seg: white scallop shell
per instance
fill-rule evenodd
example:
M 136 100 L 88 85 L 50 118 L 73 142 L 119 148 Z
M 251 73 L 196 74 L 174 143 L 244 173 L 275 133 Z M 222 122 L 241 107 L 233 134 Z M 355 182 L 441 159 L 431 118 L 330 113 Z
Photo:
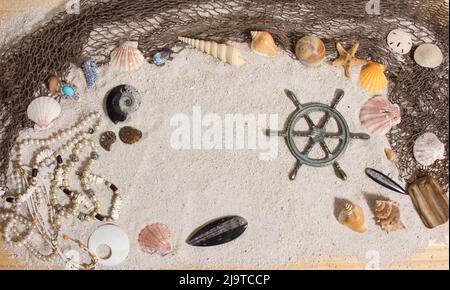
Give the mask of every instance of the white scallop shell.
M 145 60 L 144 56 L 138 49 L 138 42 L 131 41 L 127 41 L 113 51 L 111 55 L 111 63 L 117 70 L 122 72 L 133 71 L 138 70 L 143 64 Z
M 412 39 L 410 34 L 400 29 L 395 29 L 388 34 L 387 38 L 387 42 L 390 49 L 394 52 L 401 54 L 406 54 L 410 52 L 412 48 L 413 42 L 412 44 Z
M 418 47 L 414 53 L 414 58 L 417 64 L 423 67 L 428 68 L 435 68 L 441 65 L 443 61 L 443 55 L 441 49 L 437 46 L 436 45 L 427 43 L 428 44 L 423 44 Z
M 106 266 L 115 266 L 123 262 L 127 258 L 130 248 L 129 240 L 127 234 L 117 226 L 110 224 L 106 224 L 97 228 L 92 234 L 89 238 L 88 243 L 88 247 L 90 252 L 95 254 L 98 258 L 99 264 Z M 97 250 L 98 252 L 98 247 L 104 245 L 108 246 L 111 252 L 109 256 L 104 258 L 98 257 Z
M 29 119 L 36 123 L 36 129 L 46 129 L 50 127 L 52 123 L 61 113 L 61 107 L 59 103 L 54 99 L 50 97 L 39 97 L 32 101 L 29 105 L 27 109 L 27 114 Z
M 390 102 L 387 98 L 379 96 L 372 98 L 365 103 L 361 109 L 359 118 L 363 126 L 367 128 L 372 134 L 382 135 L 386 134 L 390 131 L 393 126 L 398 125 L 401 121 L 401 114 L 399 106 Z
M 417 162 L 425 166 L 429 166 L 433 164 L 436 160 L 443 159 L 445 154 L 445 145 L 439 140 L 437 136 L 432 133 L 425 133 L 416 139 L 413 150 L 414 156 Z

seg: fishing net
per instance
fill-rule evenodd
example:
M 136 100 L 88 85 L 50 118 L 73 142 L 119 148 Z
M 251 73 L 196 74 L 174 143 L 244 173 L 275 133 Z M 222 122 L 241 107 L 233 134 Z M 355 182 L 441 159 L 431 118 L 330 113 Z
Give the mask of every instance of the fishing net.
M 86 57 L 91 57 L 100 65 L 107 63 L 112 50 L 124 40 L 137 40 L 141 51 L 148 56 L 159 49 L 177 45 L 177 35 L 220 41 L 250 41 L 250 30 L 265 30 L 271 32 L 279 44 L 295 58 L 292 52 L 298 38 L 307 34 L 319 35 L 326 44 L 330 59 L 335 57 L 335 44 L 338 40 L 348 47 L 360 40 L 359 57 L 374 60 L 389 65 L 388 76 L 390 80 L 389 97 L 392 102 L 399 104 L 402 110 L 402 122 L 387 136 L 398 157 L 397 162 L 401 177 L 406 181 L 411 181 L 419 175 L 430 174 L 438 178 L 443 187 L 448 188 L 448 63 L 449 6 L 447 0 L 404 0 L 337 0 L 319 1 L 315 0 L 279 1 L 234 0 L 230 1 L 208 0 L 100 0 L 82 0 L 77 13 L 62 12 L 33 32 L 1 49 L 0 58 L 0 131 L 1 181 L 5 182 L 9 168 L 11 151 L 20 131 L 32 125 L 27 118 L 26 111 L 28 104 L 39 95 L 40 89 L 50 75 L 56 73 L 64 78 L 68 73 L 72 63 L 80 66 Z M 415 45 L 427 42 L 437 43 L 444 53 L 445 63 L 436 69 L 425 69 L 415 64 L 411 53 L 404 58 L 389 51 L 385 40 L 388 33 L 398 27 L 412 34 Z M 426 132 L 433 132 L 446 146 L 446 158 L 428 167 L 421 167 L 413 157 L 413 145 L 416 138 Z

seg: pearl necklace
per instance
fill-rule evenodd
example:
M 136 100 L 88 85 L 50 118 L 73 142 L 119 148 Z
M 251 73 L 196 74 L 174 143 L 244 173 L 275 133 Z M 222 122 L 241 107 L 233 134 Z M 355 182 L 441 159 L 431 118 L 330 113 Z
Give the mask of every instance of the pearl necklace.
M 15 188 L 14 196 L 5 195 L 7 201 L 14 205 L 10 208 L 17 212 L 20 204 L 27 203 L 31 220 L 14 212 L 0 213 L 0 219 L 7 219 L 4 233 L 5 241 L 15 247 L 24 246 L 36 257 L 45 262 L 51 261 L 59 254 L 64 261 L 69 262 L 58 246 L 58 239 L 61 226 L 61 217 L 69 218 L 75 216 L 82 220 L 91 220 L 95 218 L 102 221 L 112 221 L 118 219 L 122 200 L 121 196 L 116 186 L 100 176 L 92 173 L 92 166 L 99 156 L 94 142 L 88 139 L 89 134 L 92 134 L 100 128 L 101 123 L 100 114 L 95 111 L 85 117 L 81 117 L 77 123 L 70 127 L 60 131 L 45 139 L 24 139 L 16 145 L 16 158 L 13 162 L 14 168 L 11 182 Z M 68 175 L 79 160 L 79 155 L 82 149 L 88 145 L 91 149 L 90 155 L 86 160 L 86 164 L 82 171 L 78 173 L 83 190 L 82 194 L 70 190 Z M 100 205 L 90 185 L 103 184 L 111 189 L 113 193 L 109 215 L 99 215 Z M 45 166 L 52 167 L 56 158 L 56 165 L 53 171 L 50 192 L 43 190 L 38 185 L 38 171 Z M 32 160 L 31 170 L 27 179 L 25 167 L 22 161 L 22 148 L 29 145 L 37 145 L 42 147 Z M 63 240 L 74 242 L 81 250 L 89 255 L 91 262 L 77 265 L 82 269 L 93 269 L 97 264 L 98 258 L 89 252 L 84 244 L 63 234 Z M 52 247 L 51 252 L 44 254 L 40 252 L 32 245 L 30 241 L 36 229 L 44 241 Z M 49 223 L 49 228 L 47 229 L 37 206 L 42 195 L 47 202 Z M 56 198 L 57 192 L 61 189 L 70 197 L 70 202 L 63 207 Z M 47 147 L 73 134 L 76 135 L 57 150 L 53 151 Z M 61 156 L 71 150 L 70 159 L 64 164 Z M 19 232 L 18 225 L 26 228 L 25 232 Z M 87 209 L 89 213 L 81 213 L 80 209 Z M 83 131 L 87 125 L 92 125 L 89 129 Z

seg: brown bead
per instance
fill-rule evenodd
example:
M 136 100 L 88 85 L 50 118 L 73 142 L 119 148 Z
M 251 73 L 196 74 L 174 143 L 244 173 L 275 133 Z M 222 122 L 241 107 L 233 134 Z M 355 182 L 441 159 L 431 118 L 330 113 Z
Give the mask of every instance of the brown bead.
M 15 202 L 15 198 L 13 197 L 7 197 L 6 200 L 8 203 L 12 203 Z
M 63 159 L 62 159 L 61 155 L 58 155 L 56 158 L 58 164 L 62 164 L 63 163 Z
M 37 177 L 38 173 L 38 169 L 34 168 L 32 170 L 32 177 Z
M 96 214 L 95 217 L 97 220 L 102 221 L 106 218 L 104 216 L 100 214 Z
M 118 188 L 113 184 L 111 184 L 110 187 L 111 190 L 114 191 L 114 192 L 118 190 Z

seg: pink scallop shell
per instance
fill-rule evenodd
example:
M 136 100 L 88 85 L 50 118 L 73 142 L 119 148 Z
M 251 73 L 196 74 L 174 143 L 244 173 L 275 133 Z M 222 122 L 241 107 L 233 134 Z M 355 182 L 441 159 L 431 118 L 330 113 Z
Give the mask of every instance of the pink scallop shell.
M 163 256 L 168 254 L 172 252 L 173 248 L 171 240 L 171 234 L 169 229 L 165 224 L 154 223 L 156 224 L 151 224 L 142 229 L 140 233 L 138 238 L 138 242 L 142 250 L 146 253 L 153 254 L 157 253 Z
M 401 114 L 399 106 L 391 103 L 388 99 L 384 97 L 379 96 L 371 99 L 366 102 L 361 109 L 359 117 L 361 122 L 363 126 L 367 128 L 372 134 L 381 135 L 387 134 L 391 129 L 393 127 L 401 122 Z

